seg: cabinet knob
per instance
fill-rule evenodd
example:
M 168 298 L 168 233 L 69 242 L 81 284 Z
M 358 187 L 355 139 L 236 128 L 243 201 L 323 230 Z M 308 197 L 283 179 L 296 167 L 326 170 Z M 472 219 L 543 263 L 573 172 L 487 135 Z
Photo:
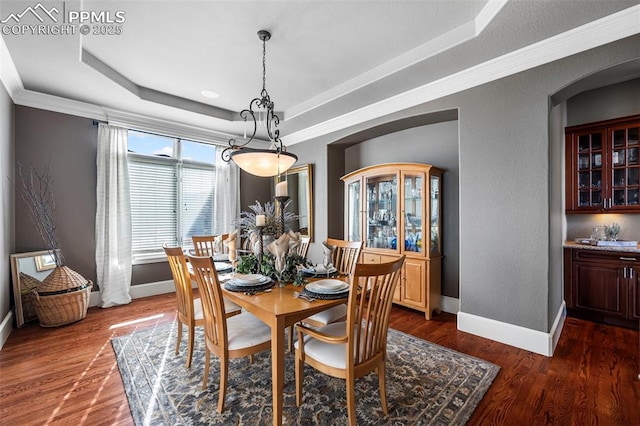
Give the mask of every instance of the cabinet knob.
M 619 256 L 619 260 L 630 261 L 634 261 L 638 260 L 636 258 L 628 257 L 621 256 L 620 258 Z

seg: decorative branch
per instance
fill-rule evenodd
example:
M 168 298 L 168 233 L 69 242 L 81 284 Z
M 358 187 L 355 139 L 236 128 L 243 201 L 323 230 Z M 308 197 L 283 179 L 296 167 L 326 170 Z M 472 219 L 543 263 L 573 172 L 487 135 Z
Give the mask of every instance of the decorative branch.
M 27 175 L 23 174 L 22 165 L 18 162 L 18 172 L 23 186 L 22 197 L 28 207 L 32 221 L 36 228 L 46 247 L 51 253 L 57 266 L 64 266 L 64 260 L 56 234 L 56 208 L 55 201 L 52 190 L 52 183 L 49 173 L 49 167 L 48 163 L 40 174 L 31 167 Z

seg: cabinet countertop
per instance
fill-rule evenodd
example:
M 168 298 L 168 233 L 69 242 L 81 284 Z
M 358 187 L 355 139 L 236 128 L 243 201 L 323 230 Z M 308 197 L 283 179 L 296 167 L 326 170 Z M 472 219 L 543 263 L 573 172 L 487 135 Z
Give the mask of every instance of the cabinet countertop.
M 586 244 L 582 244 L 571 241 L 566 241 L 563 245 L 564 248 L 578 249 L 593 250 L 600 251 L 638 253 L 640 253 L 640 244 L 634 247 L 619 247 L 601 246 L 597 246 Z

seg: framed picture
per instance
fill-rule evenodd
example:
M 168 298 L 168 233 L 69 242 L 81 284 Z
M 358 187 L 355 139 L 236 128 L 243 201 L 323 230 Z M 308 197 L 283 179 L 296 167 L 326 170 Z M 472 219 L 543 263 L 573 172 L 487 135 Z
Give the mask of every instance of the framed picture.
M 56 265 L 55 260 L 53 254 L 47 253 L 48 254 L 40 255 L 35 257 L 36 269 L 38 272 L 53 269 L 57 266 Z

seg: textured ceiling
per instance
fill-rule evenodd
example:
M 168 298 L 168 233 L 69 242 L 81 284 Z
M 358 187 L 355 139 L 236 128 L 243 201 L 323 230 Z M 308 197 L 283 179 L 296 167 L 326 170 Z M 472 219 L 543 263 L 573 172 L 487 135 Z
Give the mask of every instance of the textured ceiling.
M 90 34 L 58 35 L 7 34 L 4 29 L 2 37 L 25 90 L 58 96 L 126 112 L 163 118 L 228 132 L 239 132 L 239 126 L 206 105 L 233 112 L 246 108 L 262 87 L 262 45 L 255 32 L 263 28 L 272 32 L 272 39 L 267 42 L 267 88 L 278 110 L 284 113 L 283 129 L 296 131 L 382 100 L 635 5 L 637 1 L 518 0 L 491 2 L 484 0 L 308 1 L 42 1 L 44 8 L 56 7 L 62 11 L 125 12 L 120 35 L 97 35 L 92 32 L 109 27 L 92 24 Z M 36 5 L 37 1 L 1 1 L 0 21 Z M 37 18 L 27 13 L 15 25 L 38 24 Z M 221 96 L 213 101 L 199 94 L 204 89 L 216 90 Z M 15 24 L 9 20 L 2 25 Z

